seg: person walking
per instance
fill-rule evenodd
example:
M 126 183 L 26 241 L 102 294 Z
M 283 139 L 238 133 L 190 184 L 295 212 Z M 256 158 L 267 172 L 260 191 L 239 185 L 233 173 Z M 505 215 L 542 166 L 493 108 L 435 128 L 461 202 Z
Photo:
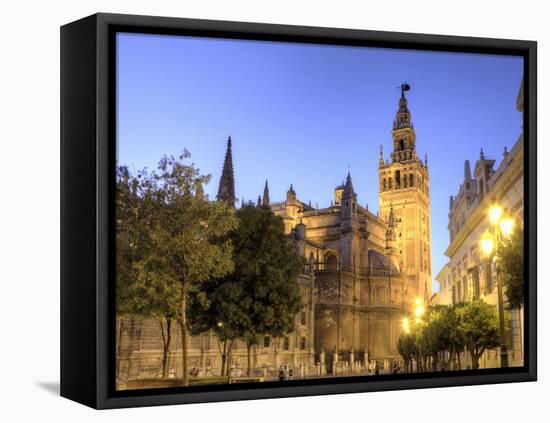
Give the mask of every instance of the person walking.
M 284 368 L 282 364 L 278 371 L 279 382 L 280 381 L 284 381 Z

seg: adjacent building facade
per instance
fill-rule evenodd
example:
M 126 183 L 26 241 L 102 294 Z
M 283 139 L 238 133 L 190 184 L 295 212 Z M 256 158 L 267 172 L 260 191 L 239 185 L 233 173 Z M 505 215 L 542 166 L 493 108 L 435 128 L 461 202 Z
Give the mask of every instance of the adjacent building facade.
M 283 220 L 286 234 L 295 245 L 297 253 L 306 259 L 306 265 L 299 279 L 304 305 L 296 317 L 294 331 L 281 338 L 264 337 L 253 353 L 254 368 L 268 375 L 273 375 L 281 364 L 286 363 L 295 369 L 297 375 L 308 376 L 361 372 L 369 361 L 376 360 L 383 369 L 393 360 L 401 360 L 396 347 L 401 330 L 401 320 L 411 309 L 417 296 L 427 301 L 431 295 L 431 259 L 429 178 L 427 160 L 421 161 L 416 153 L 416 138 L 405 96 L 402 92 L 392 130 L 393 148 L 390 161 L 384 161 L 381 150 L 379 165 L 379 214 L 374 214 L 360 204 L 349 172 L 343 184 L 335 187 L 330 207 L 316 209 L 302 201 L 291 184 L 284 200 L 270 202 L 268 181 L 265 183 L 263 195 L 258 197 L 257 206 L 268 207 Z M 155 377 L 161 372 L 162 342 L 159 323 L 151 320 L 124 318 L 117 321 L 117 375 L 120 382 L 143 377 Z M 189 368 L 195 368 L 203 375 L 219 374 L 221 359 L 214 334 L 206 333 L 189 339 Z M 232 142 L 229 137 L 217 200 L 236 203 L 231 146 Z M 178 328 L 173 328 L 172 349 L 169 367 L 173 375 L 181 377 L 181 341 Z M 232 351 L 230 364 L 233 376 L 246 368 L 247 352 L 245 345 L 237 341 Z M 243 202 L 242 207 L 253 206 Z
M 484 231 L 491 228 L 487 214 L 489 207 L 495 203 L 499 204 L 522 225 L 524 204 L 524 141 L 522 132 L 510 151 L 504 145 L 502 161 L 495 167 L 496 160 L 486 158 L 482 148 L 472 171 L 469 160 L 464 162 L 464 179 L 456 195 L 450 197 L 448 226 L 450 239 L 450 243 L 445 252 L 450 261 L 443 266 L 436 278 L 441 288 L 432 300 L 435 304 L 454 304 L 480 298 L 488 303 L 498 306 L 496 274 L 494 263 L 484 258 L 479 249 L 479 241 Z M 523 310 L 511 312 L 511 325 L 508 343 L 509 362 L 511 366 L 523 366 Z M 486 352 L 480 362 L 480 367 L 499 367 L 500 363 L 498 347 Z M 517 98 L 517 110 L 523 113 L 523 83 Z M 469 357 L 464 354 L 463 363 L 468 363 Z

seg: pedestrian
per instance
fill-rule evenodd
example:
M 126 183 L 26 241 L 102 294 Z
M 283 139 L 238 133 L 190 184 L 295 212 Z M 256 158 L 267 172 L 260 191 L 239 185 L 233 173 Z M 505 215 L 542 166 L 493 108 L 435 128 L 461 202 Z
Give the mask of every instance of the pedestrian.
M 281 366 L 278 371 L 279 382 L 280 381 L 284 381 L 284 369 L 282 365 Z
M 291 380 L 292 380 L 293 374 L 293 370 L 294 372 L 293 368 L 289 368 L 288 379 Z
M 375 361 L 374 367 L 375 375 L 379 375 L 379 370 L 380 372 L 379 365 L 378 361 Z

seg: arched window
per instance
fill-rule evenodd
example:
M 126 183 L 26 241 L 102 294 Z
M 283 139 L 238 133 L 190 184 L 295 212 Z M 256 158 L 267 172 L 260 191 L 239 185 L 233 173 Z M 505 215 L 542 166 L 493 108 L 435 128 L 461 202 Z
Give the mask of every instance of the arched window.
M 395 188 L 398 189 L 400 188 L 401 182 L 400 172 L 398 169 L 395 174 Z
M 409 176 L 409 184 L 412 188 L 414 185 L 414 177 L 412 173 Z
M 404 141 L 402 138 L 399 142 L 399 146 L 401 151 L 405 150 L 404 149 Z
M 326 259 L 326 269 L 329 271 L 337 271 L 338 263 L 338 261 L 336 256 L 331 254 Z
M 390 178 L 392 177 L 388 178 L 388 190 L 391 190 L 392 188 L 392 178 Z
M 314 257 L 313 252 L 311 252 L 309 257 L 309 269 L 308 269 L 311 273 L 314 269 L 315 263 L 315 261 Z
M 407 188 L 408 182 L 408 175 L 404 175 L 403 182 L 404 189 L 405 188 Z
M 382 191 L 386 191 L 387 187 L 386 178 L 383 178 Z

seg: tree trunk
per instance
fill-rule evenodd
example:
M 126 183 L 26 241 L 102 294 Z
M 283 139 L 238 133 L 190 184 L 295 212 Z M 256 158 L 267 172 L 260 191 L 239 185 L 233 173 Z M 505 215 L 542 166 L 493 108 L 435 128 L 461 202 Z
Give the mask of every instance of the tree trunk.
M 168 374 L 168 364 L 170 351 L 171 341 L 171 326 L 172 320 L 167 318 L 166 323 L 166 334 L 165 332 L 163 323 L 162 319 L 159 319 L 163 341 L 163 349 L 162 372 L 162 378 L 167 378 Z
M 232 343 L 232 341 L 230 345 L 228 338 L 221 342 L 219 337 L 217 337 L 218 348 L 221 357 L 220 376 L 228 376 L 228 370 L 229 354 Z
M 235 343 L 234 342 L 233 338 L 232 340 L 225 341 L 228 342 L 227 350 L 226 369 L 226 376 L 230 376 L 231 355 L 233 343 Z
M 119 372 L 120 372 L 121 353 L 122 349 L 121 345 L 122 345 L 123 326 L 125 323 L 125 319 L 121 318 L 120 317 L 119 331 L 117 339 L 117 352 L 116 373 L 116 379 L 120 378 Z
M 180 322 L 180 326 L 182 342 L 182 386 L 188 386 L 189 384 L 188 364 L 187 360 L 188 356 L 187 351 L 187 337 L 186 304 L 186 293 L 185 288 L 182 284 L 181 291 L 181 299 Z
M 220 372 L 222 377 L 225 376 L 226 359 L 226 355 L 227 354 L 223 353 L 221 359 L 221 368 Z
M 221 361 L 221 365 L 220 374 L 222 377 L 227 375 L 227 371 L 228 351 L 228 340 L 226 339 L 222 342 L 223 348 L 220 347 Z
M 472 349 L 470 352 L 471 357 L 472 361 L 472 369 L 479 369 L 479 358 L 480 360 L 481 353 L 478 352 Z
M 253 345 L 249 343 L 247 343 L 247 377 L 251 377 L 252 365 L 252 360 L 251 353 L 252 347 Z
M 457 350 L 455 351 L 457 356 L 458 370 L 462 370 L 461 369 L 460 351 Z

